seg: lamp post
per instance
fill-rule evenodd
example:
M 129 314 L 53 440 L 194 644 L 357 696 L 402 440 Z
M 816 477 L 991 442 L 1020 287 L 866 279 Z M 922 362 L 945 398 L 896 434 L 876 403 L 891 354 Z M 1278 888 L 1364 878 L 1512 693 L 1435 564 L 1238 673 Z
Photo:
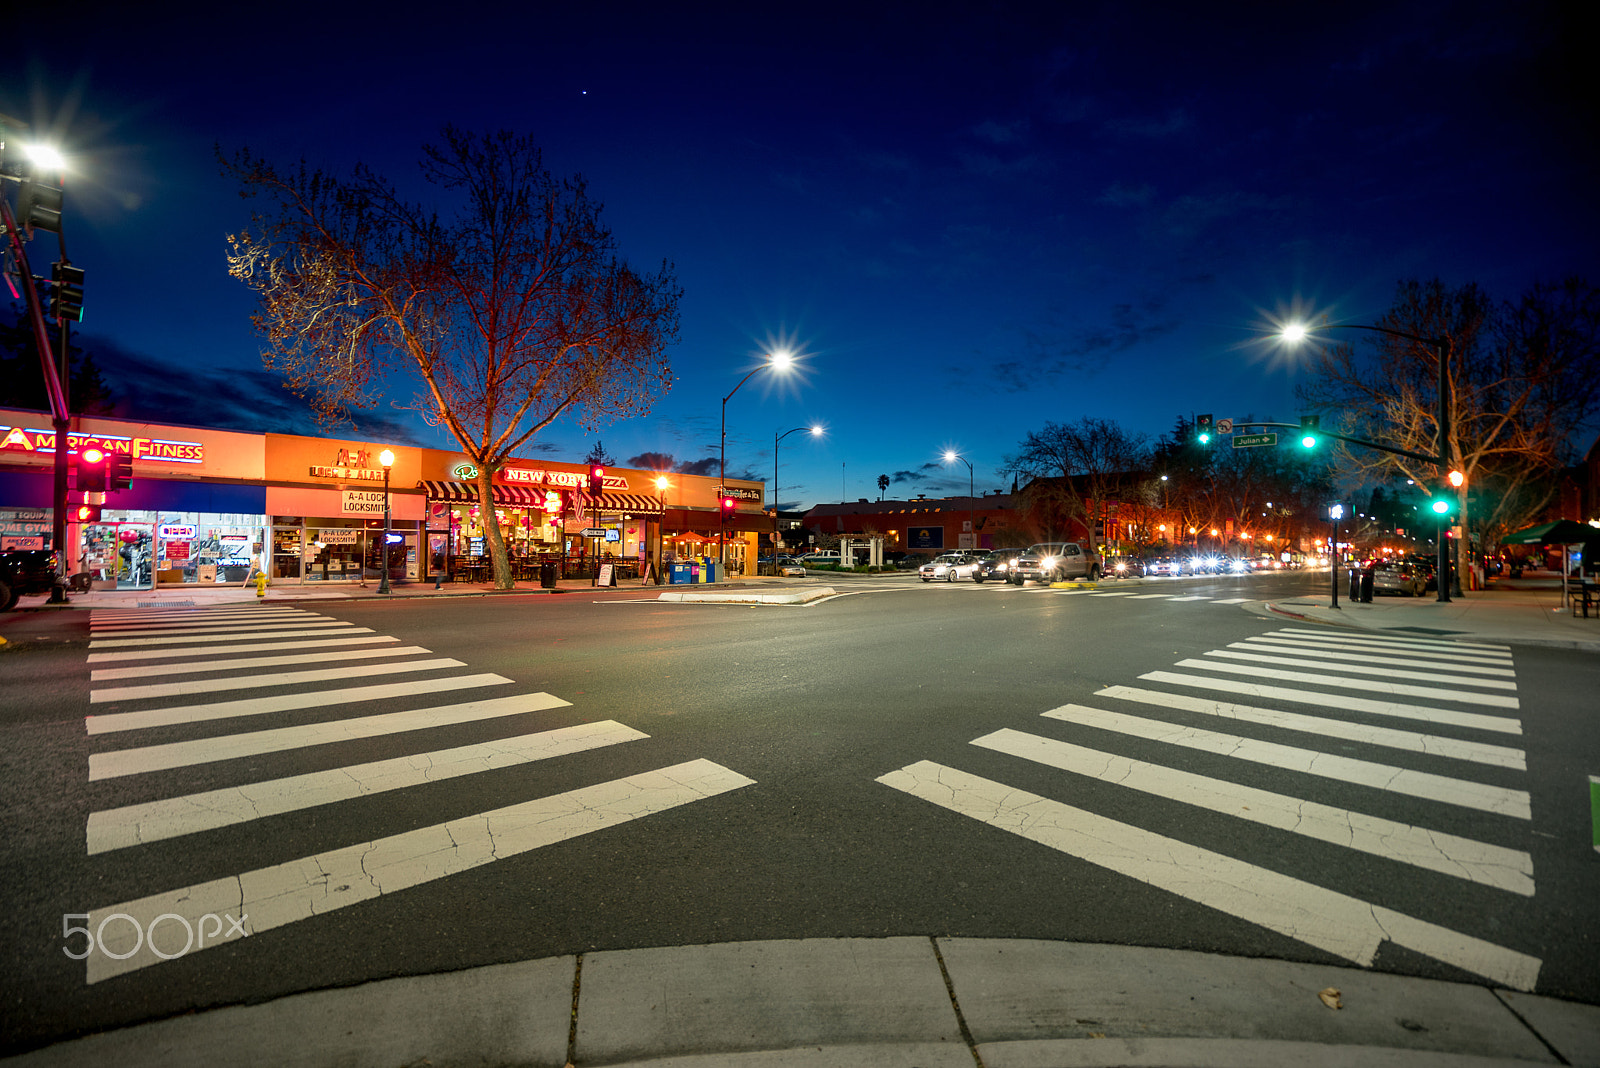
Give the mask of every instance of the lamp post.
M 725 538 L 726 514 L 721 502 L 726 491 L 726 405 L 748 379 L 762 369 L 769 368 L 778 371 L 786 371 L 793 365 L 794 357 L 787 353 L 769 353 L 767 361 L 753 369 L 721 400 L 720 459 L 718 497 L 719 525 L 719 564 L 725 568 Z
M 1338 533 L 1339 520 L 1343 517 L 1344 511 L 1342 504 L 1333 504 L 1329 511 L 1331 526 L 1330 554 L 1331 594 L 1331 608 L 1339 610 L 1339 586 Z
M 1431 338 L 1383 327 L 1359 324 L 1324 324 L 1324 329 L 1356 329 L 1379 333 L 1430 346 L 1435 351 L 1437 366 L 1437 399 L 1435 456 L 1422 458 L 1436 464 L 1444 471 L 1451 470 L 1454 466 L 1450 453 L 1450 403 L 1451 395 L 1448 369 L 1453 343 L 1448 333 Z M 1450 603 L 1452 591 L 1448 578 L 1451 574 L 1449 551 L 1442 536 L 1438 546 L 1437 569 L 1439 576 L 1437 602 Z M 1308 336 L 1308 328 L 1299 324 L 1291 324 L 1282 330 L 1282 337 L 1293 344 Z M 1416 454 L 1367 442 L 1359 442 L 1382 451 L 1412 456 Z M 1460 596 L 1458 584 L 1453 591 Z
M 773 510 L 773 536 L 772 559 L 773 576 L 777 577 L 779 570 L 776 560 L 779 537 L 778 496 L 778 478 L 779 472 L 778 455 L 779 445 L 783 439 L 794 433 L 808 430 L 815 438 L 823 434 L 823 426 L 815 425 L 811 427 L 801 427 L 779 434 L 775 434 L 774 451 Z
M 975 470 L 973 464 L 954 450 L 946 450 L 943 457 L 946 464 L 959 460 L 969 466 L 969 490 L 968 527 L 972 526 L 974 512 L 972 502 L 975 495 Z M 971 531 L 974 544 L 969 548 L 976 549 L 976 533 L 975 529 Z
M 389 569 L 389 538 L 391 521 L 390 508 L 390 472 L 395 459 L 392 450 L 385 449 L 380 454 L 379 459 L 384 471 L 384 531 L 380 556 L 381 576 L 378 591 L 381 595 L 391 593 Z
M 665 566 L 664 555 L 664 535 L 666 500 L 666 491 L 671 485 L 670 480 L 663 475 L 658 475 L 654 482 L 662 510 L 661 520 L 657 525 L 657 533 L 654 562 L 656 585 L 662 585 L 662 573 Z

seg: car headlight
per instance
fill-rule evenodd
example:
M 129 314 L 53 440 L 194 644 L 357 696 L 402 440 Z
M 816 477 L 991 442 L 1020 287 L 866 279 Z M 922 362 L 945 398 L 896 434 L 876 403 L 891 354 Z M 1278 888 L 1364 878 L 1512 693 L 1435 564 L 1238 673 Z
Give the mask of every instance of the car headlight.
M 1052 557 L 1045 557 L 1040 561 L 1040 566 L 1047 569 L 1054 567 L 1056 560 Z
M 1115 565 L 1115 570 L 1120 571 L 1125 571 L 1128 569 L 1128 565 L 1125 563 L 1119 563 Z

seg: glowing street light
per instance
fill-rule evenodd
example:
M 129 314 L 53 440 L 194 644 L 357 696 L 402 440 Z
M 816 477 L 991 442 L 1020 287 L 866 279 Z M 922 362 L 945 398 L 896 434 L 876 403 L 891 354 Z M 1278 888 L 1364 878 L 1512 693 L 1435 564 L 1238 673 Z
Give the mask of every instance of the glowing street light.
M 792 354 L 781 351 L 768 354 L 765 362 L 752 369 L 722 400 L 721 407 L 720 456 L 719 478 L 722 484 L 718 486 L 719 501 L 726 493 L 726 407 L 728 402 L 753 375 L 764 369 L 770 369 L 780 373 L 787 373 L 793 366 L 796 360 Z M 725 567 L 726 560 L 725 547 L 726 507 L 719 507 L 719 563 Z
M 384 594 L 391 593 L 389 569 L 389 550 L 391 521 L 390 504 L 390 474 L 395 458 L 394 453 L 388 449 L 384 449 L 379 456 L 380 463 L 384 471 L 384 533 L 380 558 L 381 576 L 377 593 Z
M 809 431 L 814 438 L 819 437 L 824 433 L 824 428 L 820 424 L 809 427 L 801 427 L 779 434 L 775 434 L 774 451 L 773 510 L 773 543 L 772 552 L 774 577 L 779 573 L 777 562 L 777 548 L 780 537 L 778 507 L 778 482 L 779 470 L 778 457 L 779 445 L 783 439 L 792 434 L 803 431 Z
M 973 520 L 973 507 L 972 502 L 975 495 L 975 470 L 973 464 L 954 450 L 947 449 L 943 455 L 944 463 L 952 463 L 959 460 L 969 466 L 969 514 L 967 525 L 971 528 Z M 973 543 L 970 548 L 976 549 L 976 532 L 974 528 L 971 532 Z

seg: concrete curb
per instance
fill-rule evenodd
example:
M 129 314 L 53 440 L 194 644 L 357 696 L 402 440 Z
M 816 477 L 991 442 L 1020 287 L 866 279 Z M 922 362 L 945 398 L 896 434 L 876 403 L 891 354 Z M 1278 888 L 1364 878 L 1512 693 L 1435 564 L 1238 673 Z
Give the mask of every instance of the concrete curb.
M 1385 1068 L 1600 1063 L 1600 1007 L 1492 990 L 1475 984 L 1416 978 L 1344 966 L 1229 957 L 1192 951 L 1031 940 L 906 935 L 882 938 L 818 938 L 600 951 L 393 979 L 190 1013 L 56 1044 L 6 1061 L 18 1068 L 62 1068 L 113 1063 L 128 1067 L 237 1065 L 386 1067 L 397 1064 L 547 1065 L 597 1064 L 675 1068 L 835 1068 L 844 1064 L 894 1068 L 1054 1068 L 1072 1065 L 1299 1065 Z M 1318 994 L 1336 988 L 1342 1008 L 1331 1009 Z
M 805 604 L 828 597 L 836 596 L 838 592 L 829 586 L 792 592 L 764 593 L 735 591 L 675 592 L 662 592 L 657 599 L 663 602 L 686 603 L 706 603 L 768 605 L 786 605 Z

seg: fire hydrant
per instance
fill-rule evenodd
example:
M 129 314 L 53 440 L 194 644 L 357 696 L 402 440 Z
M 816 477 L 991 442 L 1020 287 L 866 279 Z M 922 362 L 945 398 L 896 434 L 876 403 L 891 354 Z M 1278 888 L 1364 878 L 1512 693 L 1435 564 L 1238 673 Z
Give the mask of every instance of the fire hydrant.
M 258 572 L 255 579 L 256 591 L 256 595 L 258 599 L 264 601 L 265 596 L 268 583 L 268 578 L 265 572 Z

